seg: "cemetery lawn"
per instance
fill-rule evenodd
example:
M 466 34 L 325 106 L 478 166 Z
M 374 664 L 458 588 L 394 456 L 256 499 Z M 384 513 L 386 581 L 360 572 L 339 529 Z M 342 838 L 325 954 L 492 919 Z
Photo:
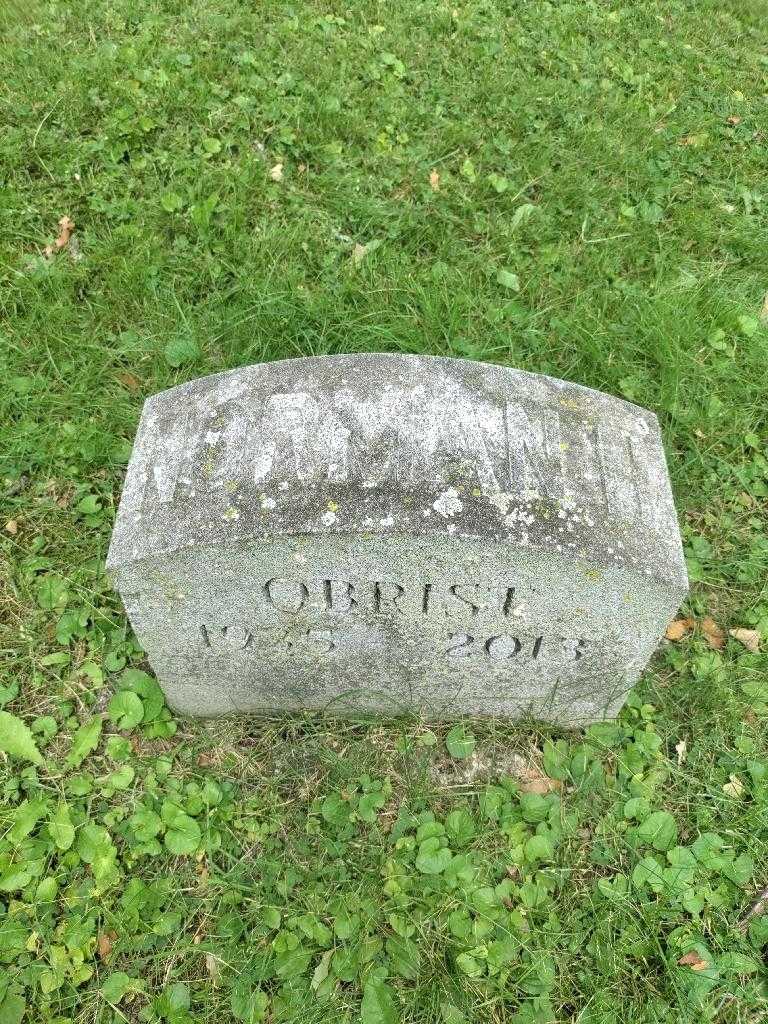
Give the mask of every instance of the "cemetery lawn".
M 768 571 L 766 425 L 768 342 L 768 194 L 766 190 L 768 9 L 764 0 L 516 2 L 418 0 L 402 3 L 82 0 L 79 4 L 33 0 L 0 11 L 2 188 L 0 192 L 0 505 L 0 1024 L 212 1024 L 216 1022 L 360 1022 L 364 1024 L 747 1022 L 765 1018 L 768 916 L 757 902 L 768 884 Z M 349 351 L 421 352 L 495 361 L 585 383 L 655 409 L 661 418 L 693 588 L 675 639 L 663 645 L 618 722 L 569 733 L 528 725 L 342 721 L 320 716 L 201 725 L 171 716 L 103 573 L 105 550 L 143 398 L 186 379 L 261 360 Z

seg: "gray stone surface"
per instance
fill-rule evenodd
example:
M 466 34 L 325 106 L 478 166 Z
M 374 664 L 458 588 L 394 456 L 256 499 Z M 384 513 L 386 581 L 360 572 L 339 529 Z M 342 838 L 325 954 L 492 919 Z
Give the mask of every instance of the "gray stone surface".
M 656 416 L 646 410 L 584 387 L 495 365 L 414 355 L 343 355 L 260 364 L 200 379 L 151 397 L 143 410 L 110 547 L 108 569 L 172 707 L 191 716 L 301 708 L 339 711 L 415 712 L 431 718 L 470 714 L 516 717 L 524 713 L 570 725 L 615 715 L 688 589 L 679 533 Z

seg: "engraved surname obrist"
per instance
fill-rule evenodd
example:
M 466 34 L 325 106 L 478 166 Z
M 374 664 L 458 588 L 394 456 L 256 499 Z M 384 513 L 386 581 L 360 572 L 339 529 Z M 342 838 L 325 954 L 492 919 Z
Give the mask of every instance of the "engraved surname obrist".
M 343 653 L 350 626 L 350 616 L 361 616 L 370 623 L 380 616 L 445 623 L 445 629 L 435 631 L 442 654 L 451 659 L 487 658 L 493 661 L 540 661 L 577 662 L 589 652 L 590 644 L 584 637 L 559 635 L 552 630 L 540 634 L 521 623 L 525 603 L 515 601 L 515 587 L 467 583 L 419 583 L 408 586 L 392 581 L 354 581 L 334 579 L 297 579 L 274 577 L 255 590 L 253 615 L 260 622 L 202 623 L 199 630 L 203 651 L 214 653 L 326 654 Z M 307 626 L 315 618 L 320 624 Z
M 187 404 L 184 414 L 170 423 L 147 422 L 144 506 L 171 503 L 196 491 L 224 488 L 231 493 L 246 485 L 277 492 L 296 485 L 355 483 L 366 489 L 388 484 L 406 489 L 466 476 L 486 494 L 497 495 L 508 504 L 515 498 L 542 498 L 562 502 L 588 502 L 629 518 L 639 515 L 650 527 L 658 527 L 662 510 L 658 502 L 642 502 L 640 492 L 656 490 L 656 481 L 647 477 L 640 446 L 647 443 L 647 424 L 640 416 L 624 430 L 609 433 L 567 407 L 527 407 L 516 401 L 476 403 L 461 392 L 428 396 L 422 386 L 411 389 L 388 387 L 380 396 L 362 401 L 350 390 L 341 389 L 323 403 L 307 392 L 275 394 L 257 405 L 251 400 L 231 399 L 221 404 L 199 400 Z

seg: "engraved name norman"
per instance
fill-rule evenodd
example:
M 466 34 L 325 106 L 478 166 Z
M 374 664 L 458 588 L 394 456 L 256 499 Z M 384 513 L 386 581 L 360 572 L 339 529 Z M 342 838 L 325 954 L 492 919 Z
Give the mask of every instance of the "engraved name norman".
M 587 501 L 629 518 L 639 516 L 650 528 L 661 530 L 667 514 L 668 494 L 656 493 L 658 480 L 648 473 L 648 426 L 641 417 L 627 422 L 624 430 L 608 429 L 563 402 L 563 408 L 529 408 L 517 401 L 470 403 L 461 391 L 438 399 L 419 388 L 388 388 L 362 405 L 352 390 L 338 389 L 321 402 L 307 392 L 275 394 L 263 401 L 233 399 L 217 405 L 186 403 L 181 416 L 169 423 L 149 420 L 142 442 L 152 454 L 141 496 L 141 505 L 167 504 L 220 488 L 235 493 L 242 484 L 269 489 L 327 483 L 354 483 L 369 490 L 387 484 L 403 488 L 422 486 L 428 481 L 446 483 L 446 465 L 457 479 L 470 474 L 486 492 L 529 498 Z

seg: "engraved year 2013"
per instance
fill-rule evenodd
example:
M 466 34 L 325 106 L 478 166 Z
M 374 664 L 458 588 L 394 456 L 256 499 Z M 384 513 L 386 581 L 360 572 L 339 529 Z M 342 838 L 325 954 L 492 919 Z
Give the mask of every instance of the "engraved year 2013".
M 485 637 L 476 637 L 464 632 L 449 635 L 449 644 L 445 652 L 451 658 L 485 657 L 494 661 L 506 661 L 521 655 L 535 660 L 554 656 L 565 661 L 578 661 L 585 653 L 589 643 L 584 638 L 570 638 L 558 637 L 554 642 L 545 640 L 543 635 L 532 638 L 521 638 L 507 634 L 498 634 Z

